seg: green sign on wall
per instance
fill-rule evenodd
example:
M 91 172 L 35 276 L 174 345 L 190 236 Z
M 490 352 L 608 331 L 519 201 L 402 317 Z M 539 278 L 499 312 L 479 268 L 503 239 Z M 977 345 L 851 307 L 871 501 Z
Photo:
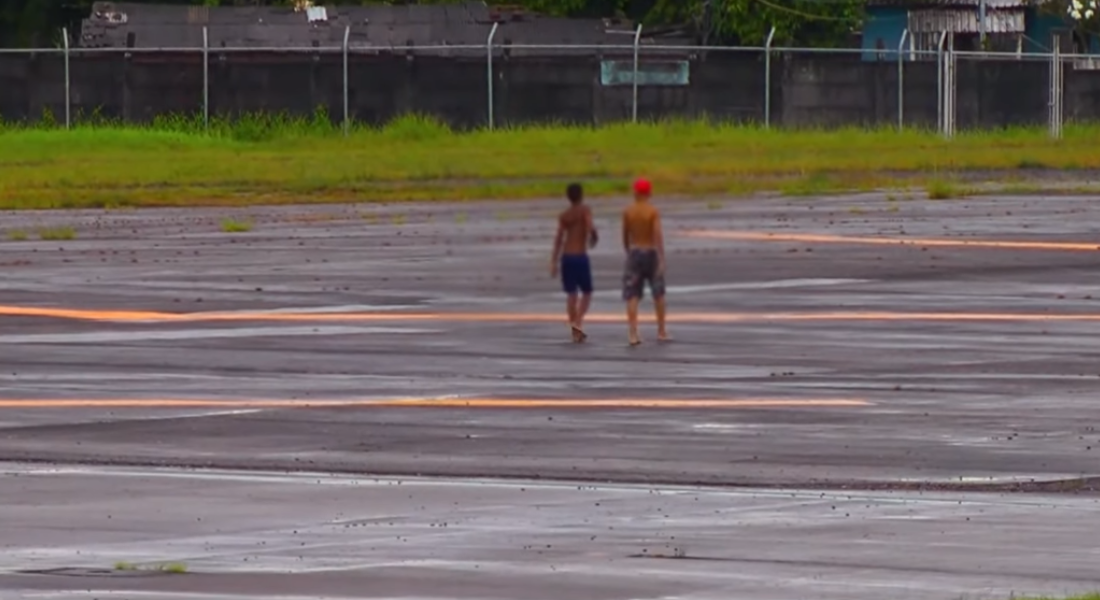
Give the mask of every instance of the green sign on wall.
M 638 68 L 638 86 L 686 86 L 689 82 L 690 65 L 688 61 L 648 61 L 639 61 Z M 601 62 L 601 84 L 605 86 L 634 85 L 634 62 L 630 60 L 606 60 Z

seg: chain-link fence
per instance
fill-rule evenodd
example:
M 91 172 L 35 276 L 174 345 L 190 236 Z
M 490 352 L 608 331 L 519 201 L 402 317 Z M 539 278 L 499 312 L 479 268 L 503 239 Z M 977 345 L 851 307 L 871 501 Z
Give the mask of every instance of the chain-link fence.
M 958 130 L 1047 125 L 1053 137 L 1061 136 L 1064 111 L 1076 122 L 1100 119 L 1100 57 L 1059 53 L 1057 42 L 1052 53 L 955 51 L 951 34 L 939 34 L 935 48 L 916 49 L 905 34 L 897 48 L 859 49 L 779 48 L 769 43 L 763 47 L 664 46 L 636 35 L 621 45 L 581 46 L 495 43 L 493 29 L 484 45 L 364 47 L 344 43 L 339 47 L 277 48 L 204 46 L 197 48 L 62 48 L 0 51 L 0 119 L 35 120 L 49 114 L 66 127 L 96 115 L 129 122 L 147 122 L 160 115 L 184 113 L 203 117 L 265 111 L 307 116 L 322 108 L 336 123 L 380 124 L 406 113 L 432 114 L 457 127 L 496 127 L 536 122 L 596 124 L 678 117 L 703 117 L 783 128 L 852 126 L 935 129 L 950 137 Z

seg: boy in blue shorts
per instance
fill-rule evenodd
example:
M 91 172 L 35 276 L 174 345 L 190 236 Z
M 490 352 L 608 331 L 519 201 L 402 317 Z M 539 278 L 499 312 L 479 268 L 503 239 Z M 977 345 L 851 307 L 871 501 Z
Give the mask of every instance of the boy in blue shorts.
M 566 194 L 571 206 L 559 215 L 558 224 L 550 267 L 551 277 L 558 277 L 559 267 L 563 289 L 567 296 L 567 313 L 574 342 L 583 342 L 587 337 L 583 329 L 583 320 L 590 306 L 593 287 L 590 263 L 587 250 L 596 245 L 598 238 L 590 208 L 583 204 L 583 192 L 580 184 L 574 183 L 567 187 Z

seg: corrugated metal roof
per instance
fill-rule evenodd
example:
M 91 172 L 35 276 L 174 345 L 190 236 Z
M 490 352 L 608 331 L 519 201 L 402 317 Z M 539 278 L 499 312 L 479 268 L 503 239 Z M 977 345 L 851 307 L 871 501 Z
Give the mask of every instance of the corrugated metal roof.
M 345 26 L 351 26 L 349 43 L 356 48 L 400 49 L 408 45 L 421 46 L 463 45 L 478 46 L 485 44 L 494 18 L 500 21 L 495 44 L 559 44 L 616 45 L 630 44 L 633 37 L 615 32 L 623 29 L 633 33 L 633 24 L 608 23 L 601 19 L 564 19 L 521 13 L 517 19 L 511 11 L 492 11 L 482 1 L 456 4 L 339 6 L 317 7 L 298 12 L 291 7 L 260 6 L 212 7 L 96 2 L 82 29 L 80 45 L 84 47 L 125 47 L 128 33 L 133 33 L 135 47 L 202 47 L 202 26 L 207 26 L 211 48 L 284 47 L 306 48 L 315 45 L 338 47 L 342 44 Z M 514 49 L 515 54 L 547 54 L 574 53 L 578 50 Z M 685 39 L 668 41 L 686 45 L 691 43 Z M 446 54 L 457 54 L 457 50 L 446 50 Z M 466 53 L 485 52 L 474 49 Z M 592 54 L 592 49 L 579 51 Z
M 969 9 L 964 10 L 941 10 L 911 11 L 908 16 L 908 30 L 913 33 L 932 32 L 974 33 L 980 32 L 980 21 L 978 13 Z M 1025 31 L 1025 17 L 1022 10 L 1004 11 L 987 12 L 985 22 L 987 33 L 1017 33 Z
M 867 0 L 867 7 L 894 7 L 907 8 L 911 10 L 964 7 L 979 7 L 982 0 Z M 986 9 L 995 9 L 1018 8 L 1037 5 L 1041 0 L 986 0 Z

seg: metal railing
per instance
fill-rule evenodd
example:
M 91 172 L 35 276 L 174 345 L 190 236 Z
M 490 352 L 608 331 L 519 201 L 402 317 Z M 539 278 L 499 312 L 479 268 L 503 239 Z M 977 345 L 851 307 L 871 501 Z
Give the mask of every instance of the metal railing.
M 202 118 L 204 127 L 209 128 L 211 116 L 211 54 L 221 58 L 236 53 L 262 53 L 325 55 L 339 53 L 342 58 L 342 130 L 350 134 L 353 112 L 350 97 L 354 81 L 351 60 L 355 56 L 384 54 L 468 56 L 484 51 L 486 66 L 486 124 L 491 129 L 496 126 L 498 118 L 496 79 L 500 76 L 501 60 L 515 55 L 564 50 L 585 51 L 591 56 L 631 54 L 633 67 L 630 76 L 630 119 L 637 123 L 641 106 L 642 68 L 650 58 L 684 53 L 696 61 L 701 56 L 752 52 L 762 60 L 760 109 L 762 125 L 767 128 L 773 125 L 774 93 L 778 88 L 782 94 L 790 82 L 775 82 L 775 61 L 784 57 L 834 55 L 854 58 L 853 63 L 896 64 L 896 90 L 896 129 L 901 130 L 908 126 L 908 89 L 915 84 L 906 75 L 918 62 L 926 67 L 934 60 L 936 69 L 935 128 L 947 138 L 957 133 L 958 105 L 958 60 L 1048 62 L 1049 73 L 1046 117 L 1050 135 L 1055 138 L 1062 136 L 1066 66 L 1076 61 L 1097 59 L 1100 64 L 1100 57 L 1060 53 L 1057 35 L 1050 52 L 966 52 L 956 50 L 953 35 L 941 32 L 936 50 L 916 50 L 909 31 L 904 32 L 896 48 L 890 50 L 858 48 L 790 48 L 774 46 L 775 29 L 771 30 L 763 47 L 684 46 L 643 43 L 641 25 L 634 31 L 632 44 L 587 46 L 579 45 L 495 44 L 497 25 L 493 24 L 483 45 L 450 45 L 383 47 L 350 45 L 350 27 L 344 30 L 341 46 L 285 47 L 211 47 L 208 29 L 202 28 L 202 46 L 198 48 L 75 48 L 71 45 L 69 32 L 63 30 L 61 47 L 41 49 L 0 49 L 0 55 L 62 53 L 64 58 L 64 123 L 66 128 L 72 127 L 72 57 L 125 52 L 127 57 L 138 54 L 202 53 Z

